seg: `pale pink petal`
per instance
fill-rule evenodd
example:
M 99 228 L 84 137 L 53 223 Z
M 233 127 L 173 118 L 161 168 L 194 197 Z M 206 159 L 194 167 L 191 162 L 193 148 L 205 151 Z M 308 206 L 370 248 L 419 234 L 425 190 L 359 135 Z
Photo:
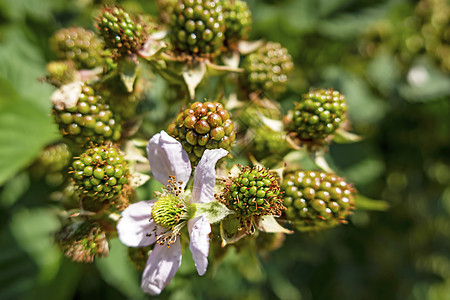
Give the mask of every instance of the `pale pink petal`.
M 151 252 L 148 258 L 145 269 L 142 276 L 141 288 L 147 293 L 154 295 L 158 295 L 169 283 L 179 268 L 180 267 L 182 258 L 180 242 L 178 238 L 175 242 L 168 247 L 165 245 L 155 244 L 154 248 Z
M 229 153 L 223 149 L 216 149 L 212 150 L 206 149 L 195 171 L 194 184 L 192 194 L 190 198 L 190 203 L 206 203 L 210 202 L 213 198 L 214 194 L 214 189 L 216 178 L 215 166 L 218 160 L 227 155 Z
M 183 149 L 181 144 L 177 140 L 170 136 L 162 130 L 161 133 L 154 135 L 150 140 L 147 146 L 147 153 L 152 173 L 154 178 L 164 185 L 166 185 L 170 176 L 175 176 L 177 181 L 183 181 L 182 188 L 184 188 L 191 175 L 191 164 L 187 153 Z
M 151 212 L 153 204 L 157 199 L 146 201 L 141 201 L 130 205 L 120 214 L 122 216 L 117 225 L 118 236 L 122 243 L 130 247 L 141 247 L 150 245 L 156 241 L 155 235 L 148 236 L 156 230 L 157 226 L 151 219 Z
M 207 269 L 208 261 L 207 257 L 209 252 L 209 235 L 211 231 L 211 227 L 205 216 L 200 216 L 195 218 L 188 221 L 188 229 L 190 237 L 190 249 L 199 275 L 201 276 L 205 274 Z

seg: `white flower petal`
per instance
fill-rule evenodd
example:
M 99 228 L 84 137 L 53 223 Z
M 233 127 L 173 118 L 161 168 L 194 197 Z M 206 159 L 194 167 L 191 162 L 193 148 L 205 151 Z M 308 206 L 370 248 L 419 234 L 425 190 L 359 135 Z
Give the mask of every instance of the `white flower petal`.
M 211 231 L 211 226 L 204 215 L 193 219 L 188 220 L 188 229 L 190 237 L 190 249 L 199 275 L 201 276 L 205 274 L 207 269 L 208 261 L 207 257 L 209 252 L 209 235 Z
M 141 288 L 146 292 L 152 295 L 158 295 L 169 283 L 179 268 L 180 267 L 182 258 L 180 242 L 178 238 L 175 242 L 168 247 L 165 245 L 155 244 L 154 248 L 151 252 L 148 258 L 145 269 L 142 276 Z
M 193 191 L 189 201 L 192 203 L 206 203 L 210 202 L 213 198 L 214 194 L 214 189 L 216 178 L 215 166 L 218 160 L 227 155 L 228 151 L 221 149 L 216 149 L 212 150 L 206 149 L 195 171 Z
M 146 201 L 141 201 L 130 205 L 122 212 L 122 216 L 117 225 L 118 236 L 122 243 L 130 247 L 141 247 L 149 245 L 156 241 L 155 235 L 148 236 L 147 234 L 153 233 L 157 225 L 151 219 L 151 212 L 153 204 L 157 199 Z
M 187 153 L 183 149 L 181 144 L 177 140 L 170 136 L 162 130 L 161 133 L 154 135 L 150 140 L 147 146 L 147 153 L 152 173 L 154 178 L 164 185 L 166 185 L 170 176 L 175 176 L 177 181 L 183 181 L 182 188 L 184 188 L 191 175 L 191 164 Z

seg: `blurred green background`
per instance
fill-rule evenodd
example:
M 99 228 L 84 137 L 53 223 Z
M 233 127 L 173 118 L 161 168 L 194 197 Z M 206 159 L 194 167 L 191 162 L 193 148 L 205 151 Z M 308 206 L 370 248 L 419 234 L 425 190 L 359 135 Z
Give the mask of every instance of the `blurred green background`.
M 252 253 L 230 253 L 222 264 L 202 277 L 196 276 L 191 257 L 187 254 L 178 275 L 159 298 L 168 299 L 450 299 L 450 101 L 450 2 L 445 0 L 399 1 L 395 0 L 248 0 L 254 23 L 251 38 L 280 42 L 292 54 L 296 70 L 290 78 L 288 90 L 278 99 L 286 110 L 310 87 L 335 87 L 347 97 L 354 132 L 364 136 L 364 141 L 353 144 L 331 146 L 328 154 L 339 174 L 354 182 L 357 189 L 367 196 L 388 201 L 391 208 L 384 212 L 356 211 L 348 225 L 315 234 L 299 233 L 286 237 L 283 247 L 257 259 Z M 45 74 L 45 65 L 54 58 L 47 39 L 59 28 L 77 25 L 94 30 L 92 18 L 97 15 L 102 3 L 94 0 L 0 0 L 0 299 L 136 299 L 147 298 L 139 289 L 140 276 L 127 261 L 126 250 L 117 239 L 111 241 L 111 255 L 91 265 L 75 264 L 63 257 L 53 242 L 52 235 L 60 226 L 56 208 L 57 190 L 29 170 L 44 146 L 59 139 L 57 128 L 52 122 L 50 96 L 54 88 L 40 80 Z M 130 10 L 157 15 L 154 1 L 117 1 Z M 256 259 L 260 268 L 253 267 Z

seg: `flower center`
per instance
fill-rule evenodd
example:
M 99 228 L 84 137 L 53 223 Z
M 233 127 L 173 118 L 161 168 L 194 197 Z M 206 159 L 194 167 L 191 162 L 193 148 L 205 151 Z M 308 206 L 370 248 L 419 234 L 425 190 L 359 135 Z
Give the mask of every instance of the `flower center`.
M 184 202 L 180 198 L 173 194 L 167 194 L 162 196 L 157 200 L 153 206 L 151 213 L 152 218 L 156 224 L 169 230 L 172 230 L 176 225 L 180 224 L 183 220 L 187 218 L 187 208 Z

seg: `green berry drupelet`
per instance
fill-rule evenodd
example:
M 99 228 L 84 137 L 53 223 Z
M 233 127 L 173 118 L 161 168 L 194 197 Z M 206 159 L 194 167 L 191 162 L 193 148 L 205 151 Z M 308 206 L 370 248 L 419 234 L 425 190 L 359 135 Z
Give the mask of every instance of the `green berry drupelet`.
M 179 113 L 173 123 L 169 125 L 168 134 L 174 137 L 181 142 L 183 148 L 188 154 L 193 165 L 197 165 L 201 158 L 205 149 L 213 149 L 222 148 L 229 151 L 233 142 L 235 141 L 236 136 L 233 130 L 234 124 L 230 117 L 228 111 L 223 108 L 223 105 L 217 102 L 195 102 L 188 108 Z
M 307 94 L 303 95 L 303 99 L 299 102 L 295 103 L 295 109 L 293 113 L 293 118 L 290 130 L 297 133 L 298 139 L 305 141 L 319 141 L 323 140 L 336 131 L 345 118 L 345 115 L 347 108 L 345 97 L 337 91 L 332 89 L 319 89 L 321 90 L 311 91 Z
M 239 0 L 224 0 L 223 3 L 225 23 L 225 43 L 226 47 L 231 48 L 235 47 L 240 40 L 246 40 L 252 25 L 251 12 L 248 7 L 246 2 Z
M 224 40 L 225 22 L 222 7 L 219 0 L 180 0 L 175 7 L 170 20 L 170 38 L 176 51 L 195 56 L 206 57 L 213 57 L 223 45 Z
M 285 214 L 287 219 L 293 222 L 295 229 L 301 231 L 319 230 L 333 227 L 346 222 L 346 217 L 349 216 L 354 208 L 354 202 L 353 198 L 354 188 L 343 179 L 331 173 L 327 173 L 310 171 L 296 171 L 285 175 L 281 186 L 284 196 L 283 202 L 287 209 Z
M 243 77 L 243 82 L 251 92 L 260 91 L 272 94 L 276 94 L 284 91 L 287 83 L 288 75 L 293 70 L 293 64 L 292 59 L 286 48 L 282 47 L 279 43 L 269 42 L 255 52 L 248 55 L 243 61 L 242 67 L 244 70 Z
M 221 201 L 230 209 L 236 212 L 237 216 L 242 219 L 246 219 L 253 216 L 274 215 L 280 215 L 284 209 L 282 202 L 278 179 L 266 169 L 257 167 L 252 168 L 245 166 L 242 169 L 238 176 L 229 179 L 221 198 Z
M 117 141 L 121 135 L 121 125 L 116 121 L 112 111 L 102 98 L 96 94 L 93 88 L 87 84 L 83 84 L 81 88 L 81 93 L 76 104 L 72 107 L 62 107 L 55 105 L 53 110 L 56 122 L 64 135 L 67 142 L 77 150 L 82 149 L 91 143 L 100 144 L 106 141 Z
M 108 201 L 113 202 L 113 200 L 121 195 L 128 181 L 129 173 L 129 169 L 122 154 L 114 147 L 107 145 L 90 148 L 72 163 L 72 169 L 71 173 L 79 192 L 81 198 L 91 199 L 98 202 Z
M 144 27 L 140 24 L 138 20 L 133 19 L 128 13 L 121 8 L 114 6 L 112 7 L 105 7 L 97 20 L 97 27 L 101 36 L 102 36 L 105 42 L 106 48 L 113 50 L 115 56 L 129 55 L 136 52 L 143 43 L 145 38 Z
M 97 37 L 93 31 L 78 27 L 71 27 L 65 28 L 59 30 L 54 33 L 50 40 L 50 44 L 53 51 L 58 59 L 73 61 L 77 69 L 91 69 L 101 65 L 105 59 L 102 57 L 103 49 L 103 43 L 101 39 Z

